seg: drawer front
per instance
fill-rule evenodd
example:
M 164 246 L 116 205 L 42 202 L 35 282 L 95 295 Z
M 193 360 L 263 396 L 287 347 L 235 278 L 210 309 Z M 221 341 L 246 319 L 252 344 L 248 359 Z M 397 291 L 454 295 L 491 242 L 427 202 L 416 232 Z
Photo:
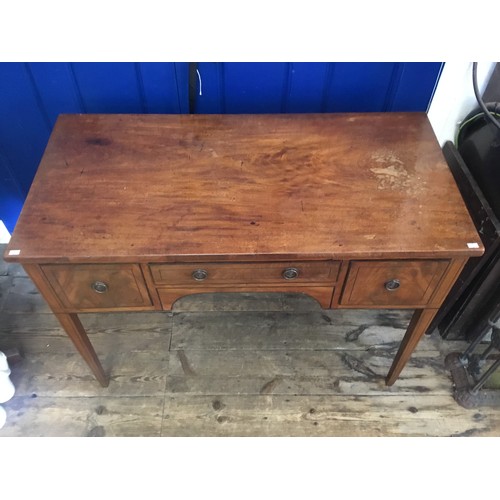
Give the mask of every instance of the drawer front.
M 151 264 L 150 267 L 155 284 L 167 286 L 189 285 L 196 286 L 235 284 L 241 285 L 250 284 L 264 285 L 269 284 L 292 284 L 325 283 L 331 284 L 336 281 L 340 265 L 339 262 L 329 261 L 312 262 L 234 263 L 203 263 L 181 264 Z
M 355 261 L 351 263 L 340 303 L 349 306 L 378 306 L 382 307 L 401 306 L 424 306 L 429 302 L 449 263 L 447 260 L 434 260 L 430 261 Z
M 43 265 L 42 269 L 64 306 L 70 309 L 87 310 L 106 308 L 112 309 L 125 308 L 140 308 L 152 305 L 139 265 L 131 264 L 88 264 L 80 264 L 76 265 Z
M 176 301 L 183 297 L 195 294 L 220 292 L 229 293 L 258 293 L 262 292 L 267 293 L 273 292 L 282 293 L 301 293 L 309 295 L 318 301 L 322 308 L 326 309 L 330 307 L 334 288 L 330 286 L 304 286 L 282 285 L 260 286 L 255 285 L 247 288 L 228 285 L 223 287 L 212 287 L 208 286 L 202 288 L 194 287 L 159 288 L 158 291 L 163 310 L 170 310 Z

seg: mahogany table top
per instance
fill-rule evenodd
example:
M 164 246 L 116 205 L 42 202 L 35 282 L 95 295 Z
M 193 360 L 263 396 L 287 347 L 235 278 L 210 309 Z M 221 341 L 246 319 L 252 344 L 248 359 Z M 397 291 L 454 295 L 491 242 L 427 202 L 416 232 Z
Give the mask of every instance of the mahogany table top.
M 214 115 L 61 115 L 57 121 L 6 253 L 6 259 L 24 262 L 131 262 L 177 260 L 273 260 L 300 259 L 468 257 L 482 254 L 483 247 L 425 113 Z

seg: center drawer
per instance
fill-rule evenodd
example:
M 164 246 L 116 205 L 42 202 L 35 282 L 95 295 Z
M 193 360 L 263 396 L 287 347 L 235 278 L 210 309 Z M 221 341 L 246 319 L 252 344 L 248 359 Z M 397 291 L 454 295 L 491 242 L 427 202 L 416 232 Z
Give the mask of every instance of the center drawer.
M 304 261 L 302 262 L 272 262 L 263 263 L 259 262 L 243 263 L 201 263 L 179 264 L 151 264 L 150 268 L 155 284 L 167 286 L 190 285 L 204 285 L 202 284 L 219 285 L 236 284 L 240 285 L 251 284 L 265 285 L 269 284 L 304 283 L 335 283 L 339 271 L 340 263 L 336 261 Z

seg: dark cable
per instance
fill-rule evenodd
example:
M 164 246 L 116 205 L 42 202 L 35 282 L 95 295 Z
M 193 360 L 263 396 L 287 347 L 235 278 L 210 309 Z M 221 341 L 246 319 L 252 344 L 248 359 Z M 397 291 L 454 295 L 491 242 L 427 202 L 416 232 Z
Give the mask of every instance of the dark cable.
M 473 62 L 473 82 L 474 92 L 477 100 L 487 119 L 489 119 L 500 131 L 500 123 L 497 121 L 486 107 L 480 95 L 477 82 L 477 62 Z

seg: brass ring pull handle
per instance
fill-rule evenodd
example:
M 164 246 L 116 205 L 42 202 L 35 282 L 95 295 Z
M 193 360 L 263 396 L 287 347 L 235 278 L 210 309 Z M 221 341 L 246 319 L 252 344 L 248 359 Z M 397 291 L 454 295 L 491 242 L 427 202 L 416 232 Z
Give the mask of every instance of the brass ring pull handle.
M 104 282 L 100 281 L 96 281 L 91 284 L 91 288 L 97 293 L 104 293 L 108 291 L 108 285 Z
M 299 270 L 296 268 L 286 268 L 282 273 L 282 277 L 287 280 L 291 280 L 296 279 L 299 275 Z
M 386 290 L 390 291 L 394 291 L 398 289 L 401 285 L 400 281 L 397 279 L 392 279 L 388 281 L 387 281 L 384 286 L 385 286 Z
M 208 273 L 206 270 L 200 269 L 196 269 L 192 274 L 193 279 L 197 281 L 203 281 L 208 277 Z

